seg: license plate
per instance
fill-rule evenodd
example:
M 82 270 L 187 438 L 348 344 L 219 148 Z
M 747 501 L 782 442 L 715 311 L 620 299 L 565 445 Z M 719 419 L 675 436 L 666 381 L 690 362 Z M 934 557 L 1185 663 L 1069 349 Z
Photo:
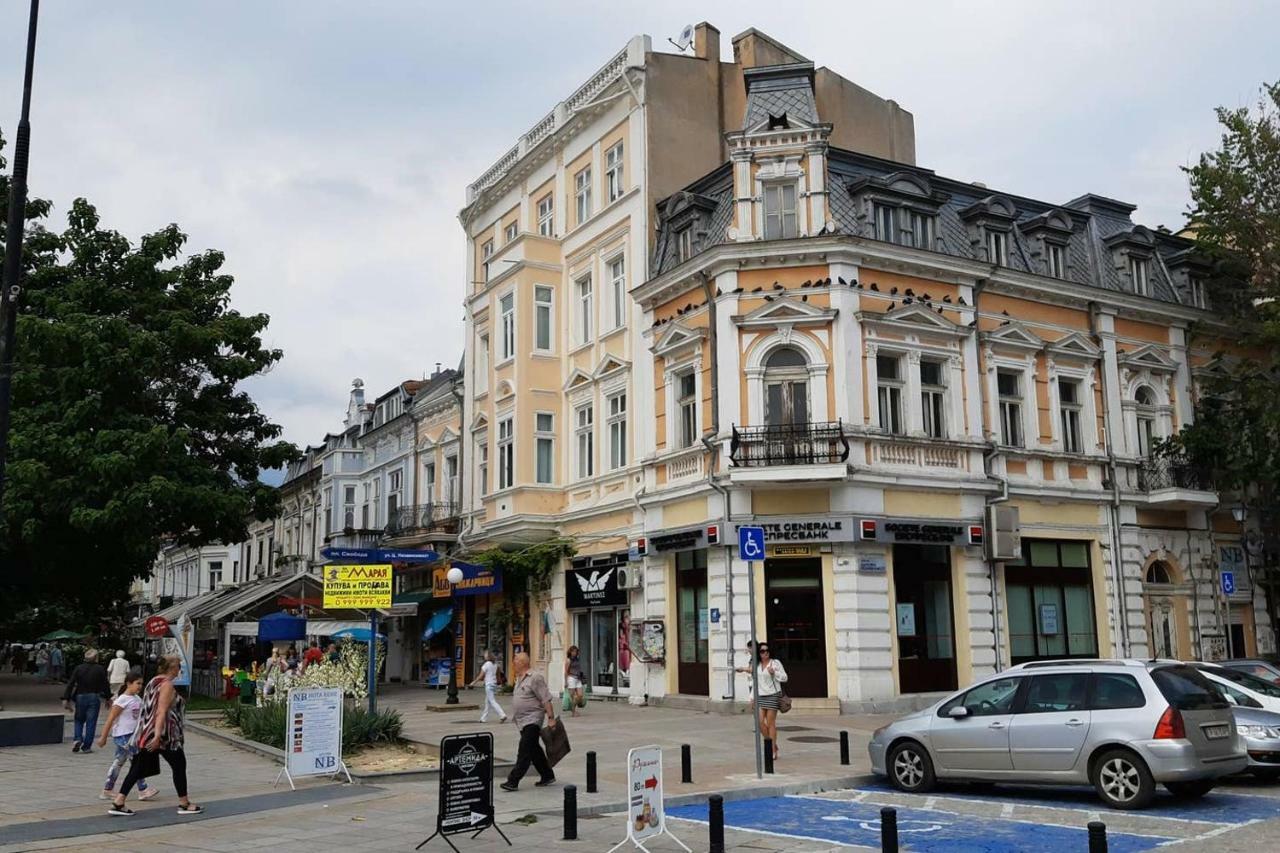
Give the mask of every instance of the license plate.
M 1222 739 L 1228 737 L 1230 730 L 1229 725 L 1212 725 L 1210 726 L 1204 726 L 1203 729 L 1206 738 L 1210 740 Z

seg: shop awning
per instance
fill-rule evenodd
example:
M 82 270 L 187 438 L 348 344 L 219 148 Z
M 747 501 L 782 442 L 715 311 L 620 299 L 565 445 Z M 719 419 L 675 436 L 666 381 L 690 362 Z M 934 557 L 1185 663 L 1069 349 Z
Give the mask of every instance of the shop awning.
M 332 637 L 345 630 L 368 630 L 367 622 L 362 622 L 347 620 L 329 620 L 307 619 L 306 632 L 309 636 L 327 636 Z
M 260 641 L 294 641 L 304 639 L 306 635 L 307 619 L 282 611 L 264 616 L 258 620 L 258 631 L 257 636 Z
M 422 636 L 422 641 L 428 641 L 435 635 L 447 629 L 453 618 L 453 607 L 445 607 L 437 610 L 431 614 L 423 631 Z
M 305 574 L 296 574 L 287 577 L 270 579 L 243 585 L 233 590 L 234 594 L 218 601 L 214 606 L 201 609 L 200 616 L 209 616 L 215 621 L 220 621 L 276 595 L 290 586 L 301 587 L 309 582 L 312 587 L 318 587 L 320 582 L 315 578 Z
M 332 639 L 348 639 L 368 643 L 370 636 L 370 630 L 367 626 L 360 628 L 349 628 L 339 631 L 331 636 Z M 379 633 L 376 636 L 378 640 L 386 640 L 385 634 Z

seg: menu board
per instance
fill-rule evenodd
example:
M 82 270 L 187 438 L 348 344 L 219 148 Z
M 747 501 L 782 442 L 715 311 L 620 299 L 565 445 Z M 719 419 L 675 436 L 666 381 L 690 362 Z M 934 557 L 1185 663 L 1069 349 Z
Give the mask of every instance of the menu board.
M 297 688 L 289 690 L 285 740 L 286 767 L 291 777 L 333 774 L 341 768 L 343 692 L 340 688 Z
M 440 743 L 439 803 L 437 822 L 437 832 L 442 835 L 470 832 L 476 833 L 493 825 L 494 819 L 492 790 L 493 778 L 493 737 L 490 732 L 446 736 Z

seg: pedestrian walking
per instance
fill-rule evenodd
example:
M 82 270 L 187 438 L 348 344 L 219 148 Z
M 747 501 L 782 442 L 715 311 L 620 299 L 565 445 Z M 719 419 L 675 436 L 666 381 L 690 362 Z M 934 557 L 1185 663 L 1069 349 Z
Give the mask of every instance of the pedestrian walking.
M 485 695 L 485 703 L 479 721 L 486 724 L 490 709 L 496 710 L 500 719 L 500 723 L 506 723 L 508 718 L 501 706 L 496 699 L 496 691 L 498 683 L 496 658 L 492 650 L 485 650 L 485 661 L 482 665 L 480 674 L 471 683 L 472 688 L 483 680 Z
M 148 684 L 142 694 L 142 710 L 131 742 L 137 749 L 119 792 L 114 798 L 108 812 L 112 816 L 128 816 L 135 813 L 125 805 L 128 795 L 138 781 L 158 773 L 158 759 L 163 758 L 170 768 L 174 786 L 179 798 L 178 816 L 201 814 L 204 808 L 190 801 L 187 788 L 186 759 L 184 748 L 185 700 L 172 683 L 182 668 L 178 655 L 161 656 L 157 662 L 157 674 Z
M 42 680 L 47 680 L 49 675 L 50 655 L 47 644 L 41 643 L 38 648 L 35 655 L 35 661 L 37 669 L 37 677 Z
M 27 650 L 21 645 L 17 643 L 11 654 L 11 667 L 13 675 L 21 675 L 25 673 L 27 668 Z
M 584 685 L 583 669 L 580 659 L 580 651 L 578 646 L 572 644 L 567 651 L 564 671 L 566 689 L 569 693 L 572 716 L 576 717 L 580 706 L 584 705 L 583 693 Z
M 130 673 L 130 667 L 124 650 L 117 650 L 114 657 L 107 666 L 107 672 L 111 695 L 118 697 Z
M 60 643 L 55 643 L 50 652 L 50 670 L 51 678 L 56 681 L 61 681 L 64 674 L 64 653 L 61 647 Z
M 115 750 L 114 759 L 108 771 L 100 799 L 113 799 L 115 785 L 121 769 L 137 750 L 129 743 L 137 728 L 142 708 L 141 692 L 144 680 L 140 670 L 133 670 L 127 673 L 126 679 L 116 693 L 101 735 L 97 743 L 99 747 L 105 747 L 108 737 L 112 739 Z M 137 784 L 140 800 L 148 800 L 157 795 L 158 789 L 148 785 L 141 778 Z M 122 658 L 115 658 L 113 664 Z
M 781 662 L 772 658 L 768 644 L 761 641 L 756 647 L 757 664 L 753 677 L 757 679 L 756 686 L 756 710 L 760 718 L 760 732 L 762 737 L 770 739 L 773 745 L 773 757 L 776 761 L 780 755 L 777 733 L 777 716 L 783 697 L 783 686 L 788 677 Z M 752 669 L 748 667 L 737 667 L 736 671 L 750 674 Z
M 74 711 L 73 752 L 87 754 L 91 752 L 102 701 L 111 699 L 106 669 L 97 660 L 97 650 L 91 649 L 86 651 L 84 661 L 74 669 L 64 691 L 63 697 L 64 707 Z
M 531 765 L 538 771 L 540 778 L 536 786 L 552 785 L 556 780 L 541 743 L 540 734 L 544 722 L 549 727 L 556 727 L 552 695 L 542 674 L 532 670 L 529 655 L 522 652 L 513 657 L 513 673 L 516 679 L 513 697 L 512 717 L 520 735 L 516 764 L 511 770 L 507 780 L 500 785 L 503 790 L 514 792 Z

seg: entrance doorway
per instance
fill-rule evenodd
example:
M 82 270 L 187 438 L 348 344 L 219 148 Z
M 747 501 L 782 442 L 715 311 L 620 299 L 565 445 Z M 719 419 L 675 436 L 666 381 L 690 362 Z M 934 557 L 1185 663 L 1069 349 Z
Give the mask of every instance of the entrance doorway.
M 707 549 L 676 553 L 678 680 L 678 692 L 682 694 L 704 696 L 709 696 L 709 622 L 707 580 Z
M 786 694 L 795 697 L 827 697 L 827 687 L 825 626 L 820 557 L 805 559 L 765 559 L 766 636 L 772 653 L 785 667 L 788 677 L 785 687 Z
M 626 634 L 629 629 L 629 608 L 608 608 L 572 612 L 574 644 L 578 646 L 584 676 L 593 694 L 626 693 L 629 687 L 629 641 Z
M 925 545 L 895 545 L 893 549 L 894 581 L 896 596 L 895 618 L 898 649 L 898 665 L 900 692 L 904 694 L 953 690 L 958 688 L 952 610 L 950 552 L 947 546 Z

